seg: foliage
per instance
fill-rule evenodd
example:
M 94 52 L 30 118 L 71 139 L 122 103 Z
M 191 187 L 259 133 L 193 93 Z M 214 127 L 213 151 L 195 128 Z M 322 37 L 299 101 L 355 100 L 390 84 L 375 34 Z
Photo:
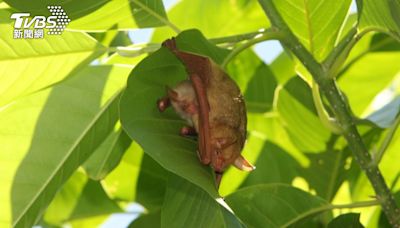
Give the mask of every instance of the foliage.
M 161 0 L 67 1 L 60 3 L 72 20 L 66 31 L 57 36 L 46 35 L 43 39 L 12 39 L 14 21 L 9 18 L 12 12 L 27 12 L 46 15 L 46 6 L 55 2 L 34 0 L 26 3 L 14 0 L 0 1 L 0 205 L 0 227 L 29 227 L 36 225 L 59 227 L 68 224 L 74 227 L 95 227 L 106 221 L 112 213 L 130 213 L 128 208 L 133 202 L 145 208 L 129 227 L 381 227 L 400 226 L 399 193 L 400 132 L 396 131 L 400 121 L 400 17 L 400 0 L 357 0 L 358 14 L 349 14 L 350 0 L 329 1 L 261 0 L 257 2 L 248 0 L 224 1 L 182 0 L 167 12 Z M 249 174 L 229 167 L 217 191 L 210 168 L 200 164 L 196 154 L 196 139 L 180 137 L 178 133 L 184 122 L 171 109 L 160 115 L 155 101 L 164 95 L 166 86 L 171 86 L 186 78 L 185 66 L 165 48 L 160 47 L 160 42 L 175 35 L 179 48 L 209 57 L 222 66 L 237 83 L 244 94 L 248 111 L 248 140 L 242 153 L 258 168 Z M 250 46 L 272 39 L 280 41 L 285 50 L 272 63 L 264 63 Z M 136 29 L 154 28 L 152 43 L 132 44 L 127 34 L 128 29 L 135 37 Z

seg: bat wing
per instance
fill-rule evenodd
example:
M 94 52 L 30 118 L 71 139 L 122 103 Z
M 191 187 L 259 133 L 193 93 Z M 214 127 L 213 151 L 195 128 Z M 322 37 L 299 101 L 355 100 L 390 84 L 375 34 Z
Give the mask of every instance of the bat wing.
M 201 162 L 204 164 L 209 164 L 211 161 L 211 146 L 209 116 L 210 108 L 207 96 L 207 86 L 209 81 L 209 77 L 211 77 L 211 64 L 210 60 L 206 57 L 178 50 L 175 38 L 164 41 L 163 46 L 167 48 L 178 57 L 178 58 L 185 66 L 195 91 L 199 107 L 198 131 L 199 139 L 199 151 Z
M 200 159 L 203 164 L 209 164 L 211 161 L 211 142 L 210 135 L 209 114 L 210 108 L 208 103 L 206 86 L 202 79 L 196 74 L 191 74 L 190 76 L 196 95 L 198 101 L 199 109 L 199 116 L 198 131 L 199 139 L 198 141 L 199 145 Z

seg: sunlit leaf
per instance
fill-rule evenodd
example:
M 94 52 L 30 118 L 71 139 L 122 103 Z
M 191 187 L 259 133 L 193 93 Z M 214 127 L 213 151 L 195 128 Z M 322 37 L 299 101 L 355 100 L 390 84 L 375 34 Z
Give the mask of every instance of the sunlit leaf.
M 80 32 L 65 32 L 61 35 L 52 35 L 44 34 L 44 39 L 13 39 L 13 26 L 10 20 L 10 12 L 5 10 L 0 10 L 0 32 L 0 70 L 0 107 L 20 97 L 42 89 L 64 79 L 75 72 L 80 68 L 86 65 L 95 58 L 105 51 L 105 48 L 88 35 Z
M 383 31 L 394 36 L 400 41 L 400 0 L 382 0 L 378 1 L 372 0 L 357 0 L 357 5 L 359 13 L 359 26 L 361 29 L 368 30 L 373 29 L 371 30 Z
M 388 86 L 394 78 L 397 73 L 400 72 L 400 66 L 398 63 L 400 56 L 400 52 L 374 52 L 365 56 L 356 62 L 345 72 L 341 76 L 339 80 L 339 86 L 346 94 L 353 112 L 358 116 L 362 116 L 371 102 L 378 93 Z
M 104 31 L 112 29 L 124 30 L 127 29 L 161 26 L 165 25 L 168 20 L 165 11 L 162 0 L 108 0 L 101 7 L 88 14 L 83 16 L 76 20 L 72 20 L 68 26 L 69 29 L 73 29 L 89 31 Z
M 61 226 L 69 217 L 76 206 L 83 189 L 87 181 L 87 177 L 85 175 L 82 171 L 78 170 L 68 179 L 62 187 L 57 193 L 49 206 L 46 211 L 44 217 L 45 222 L 49 224 Z
M 211 0 L 182 0 L 167 13 L 171 21 L 175 23 L 180 29 L 187 29 L 196 28 L 202 31 L 206 37 L 220 37 L 230 35 L 234 35 L 247 32 L 253 32 L 259 29 L 269 27 L 269 23 L 262 10 L 256 1 L 240 0 L 235 1 L 227 0 L 221 0 L 217 1 Z M 156 42 L 161 42 L 175 34 L 170 28 L 159 28 L 155 30 L 152 40 Z
M 112 131 L 118 119 L 118 108 L 119 94 L 130 68 L 106 66 L 86 68 L 70 79 L 56 86 L 31 95 L 19 100 L 1 111 L 0 120 L 0 147 L 3 152 L 0 156 L 0 172 L 2 212 L 0 216 L 0 222 L 6 226 L 11 223 L 11 217 L 15 227 L 32 226 L 44 211 L 56 192 L 69 177 L 90 155 Z
M 311 93 L 311 90 L 305 82 L 298 78 L 293 78 L 287 82 L 284 88 L 280 91 L 277 106 L 278 111 L 284 122 L 285 127 L 293 142 L 300 150 L 310 152 L 317 152 L 324 151 L 326 142 L 327 142 L 330 136 L 330 132 L 321 122 L 316 112 Z
M 303 45 L 314 55 L 317 60 L 322 60 L 333 48 L 342 25 L 351 3 L 351 0 L 340 0 L 336 1 L 324 0 L 263 0 L 266 1 L 272 1 L 287 24 Z

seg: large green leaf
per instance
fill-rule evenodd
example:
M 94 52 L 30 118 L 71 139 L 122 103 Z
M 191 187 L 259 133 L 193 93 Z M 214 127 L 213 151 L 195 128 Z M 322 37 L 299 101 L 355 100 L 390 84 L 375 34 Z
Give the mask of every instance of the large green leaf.
M 276 184 L 266 184 L 248 187 L 237 191 L 225 198 L 226 201 L 240 219 L 249 227 L 287 227 L 309 216 L 317 214 L 317 213 L 325 210 L 330 206 L 329 203 L 322 199 L 288 185 Z
M 111 29 L 116 29 L 123 30 L 135 28 L 153 27 L 158 26 L 166 25 L 168 20 L 165 11 L 162 0 L 109 0 L 100 8 L 76 20 L 72 20 L 68 27 L 70 29 L 74 29 L 90 31 L 105 31 Z
M 400 41 L 400 0 L 382 0 L 378 1 L 372 0 L 357 0 L 357 4 L 359 13 L 359 27 L 364 30 L 376 30 L 385 32 L 394 36 L 398 40 Z
M 121 123 L 128 134 L 141 145 L 145 152 L 149 155 L 166 169 L 187 179 L 203 188 L 209 193 L 214 196 L 218 196 L 213 179 L 212 174 L 207 167 L 201 165 L 196 154 L 196 142 L 187 138 L 179 136 L 179 129 L 185 124 L 171 109 L 163 113 L 159 113 L 156 106 L 156 101 L 161 97 L 165 96 L 165 86 L 173 87 L 179 81 L 186 79 L 186 73 L 185 68 L 182 64 L 167 48 L 162 48 L 142 61 L 132 72 L 129 78 L 127 88 L 121 100 L 120 108 L 121 114 Z M 180 49 L 197 53 L 211 57 L 215 62 L 220 63 L 228 51 L 212 46 L 197 30 L 190 30 L 180 34 L 177 38 L 177 43 Z
M 322 60 L 331 51 L 335 44 L 338 35 L 351 3 L 351 0 L 339 0 L 335 1 L 327 0 L 262 0 L 265 1 L 272 1 L 283 18 L 291 30 L 298 38 L 303 45 L 314 55 L 317 60 Z
M 300 150 L 308 152 L 317 152 L 324 151 L 326 142 L 327 142 L 330 136 L 330 132 L 321 122 L 316 112 L 312 97 L 311 90 L 307 84 L 299 78 L 297 77 L 288 81 L 283 89 L 279 91 L 279 96 L 277 104 L 277 108 L 282 119 L 283 123 L 293 142 Z
M 121 128 L 118 123 L 117 129 L 109 135 L 106 139 L 89 158 L 83 165 L 89 177 L 94 180 L 100 180 L 105 178 L 119 163 L 124 153 L 131 143 L 131 140 Z
M 161 227 L 226 227 L 243 227 L 237 218 L 208 194 L 195 185 L 175 175 L 170 175 L 168 185 L 167 191 L 162 209 L 161 218 Z
M 264 15 L 260 7 L 256 1 L 242 0 L 237 0 L 233 1 L 229 0 L 221 0 L 217 1 L 213 0 L 182 0 L 168 12 L 169 19 L 182 29 L 187 29 L 196 28 L 200 30 L 208 37 L 217 37 L 237 34 L 247 32 L 252 32 L 261 28 L 266 28 L 270 26 Z M 167 28 L 159 28 L 155 30 L 153 37 L 153 41 L 160 42 L 173 35 L 174 35 L 173 31 Z
M 47 206 L 56 192 L 68 178 L 90 155 L 112 131 L 118 119 L 118 97 L 124 82 L 129 72 L 129 68 L 106 66 L 86 68 L 70 79 L 53 87 L 31 95 L 16 101 L 0 112 L 0 150 L 4 152 L 0 154 L 0 173 L 2 212 L 0 216 L 1 225 L 8 226 L 12 222 L 13 226 L 21 227 L 30 226 L 34 224 Z
M 75 72 L 81 67 L 84 66 L 105 51 L 104 47 L 99 44 L 92 38 L 86 34 L 78 32 L 65 32 L 61 35 L 49 35 L 45 34 L 43 39 L 13 39 L 13 27 L 10 21 L 10 12 L 5 10 L 0 10 L 0 40 L 0 107 L 19 97 L 32 93 L 64 79 Z

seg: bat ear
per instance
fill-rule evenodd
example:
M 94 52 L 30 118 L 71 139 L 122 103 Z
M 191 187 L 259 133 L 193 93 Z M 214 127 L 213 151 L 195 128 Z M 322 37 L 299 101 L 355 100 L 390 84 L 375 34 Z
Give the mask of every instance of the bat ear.
M 168 97 L 172 100 L 175 101 L 178 99 L 178 93 L 174 90 L 170 88 L 167 86 L 166 89 Z
M 234 166 L 239 169 L 245 171 L 253 171 L 256 167 L 249 163 L 243 156 L 239 155 L 235 161 L 234 162 Z

